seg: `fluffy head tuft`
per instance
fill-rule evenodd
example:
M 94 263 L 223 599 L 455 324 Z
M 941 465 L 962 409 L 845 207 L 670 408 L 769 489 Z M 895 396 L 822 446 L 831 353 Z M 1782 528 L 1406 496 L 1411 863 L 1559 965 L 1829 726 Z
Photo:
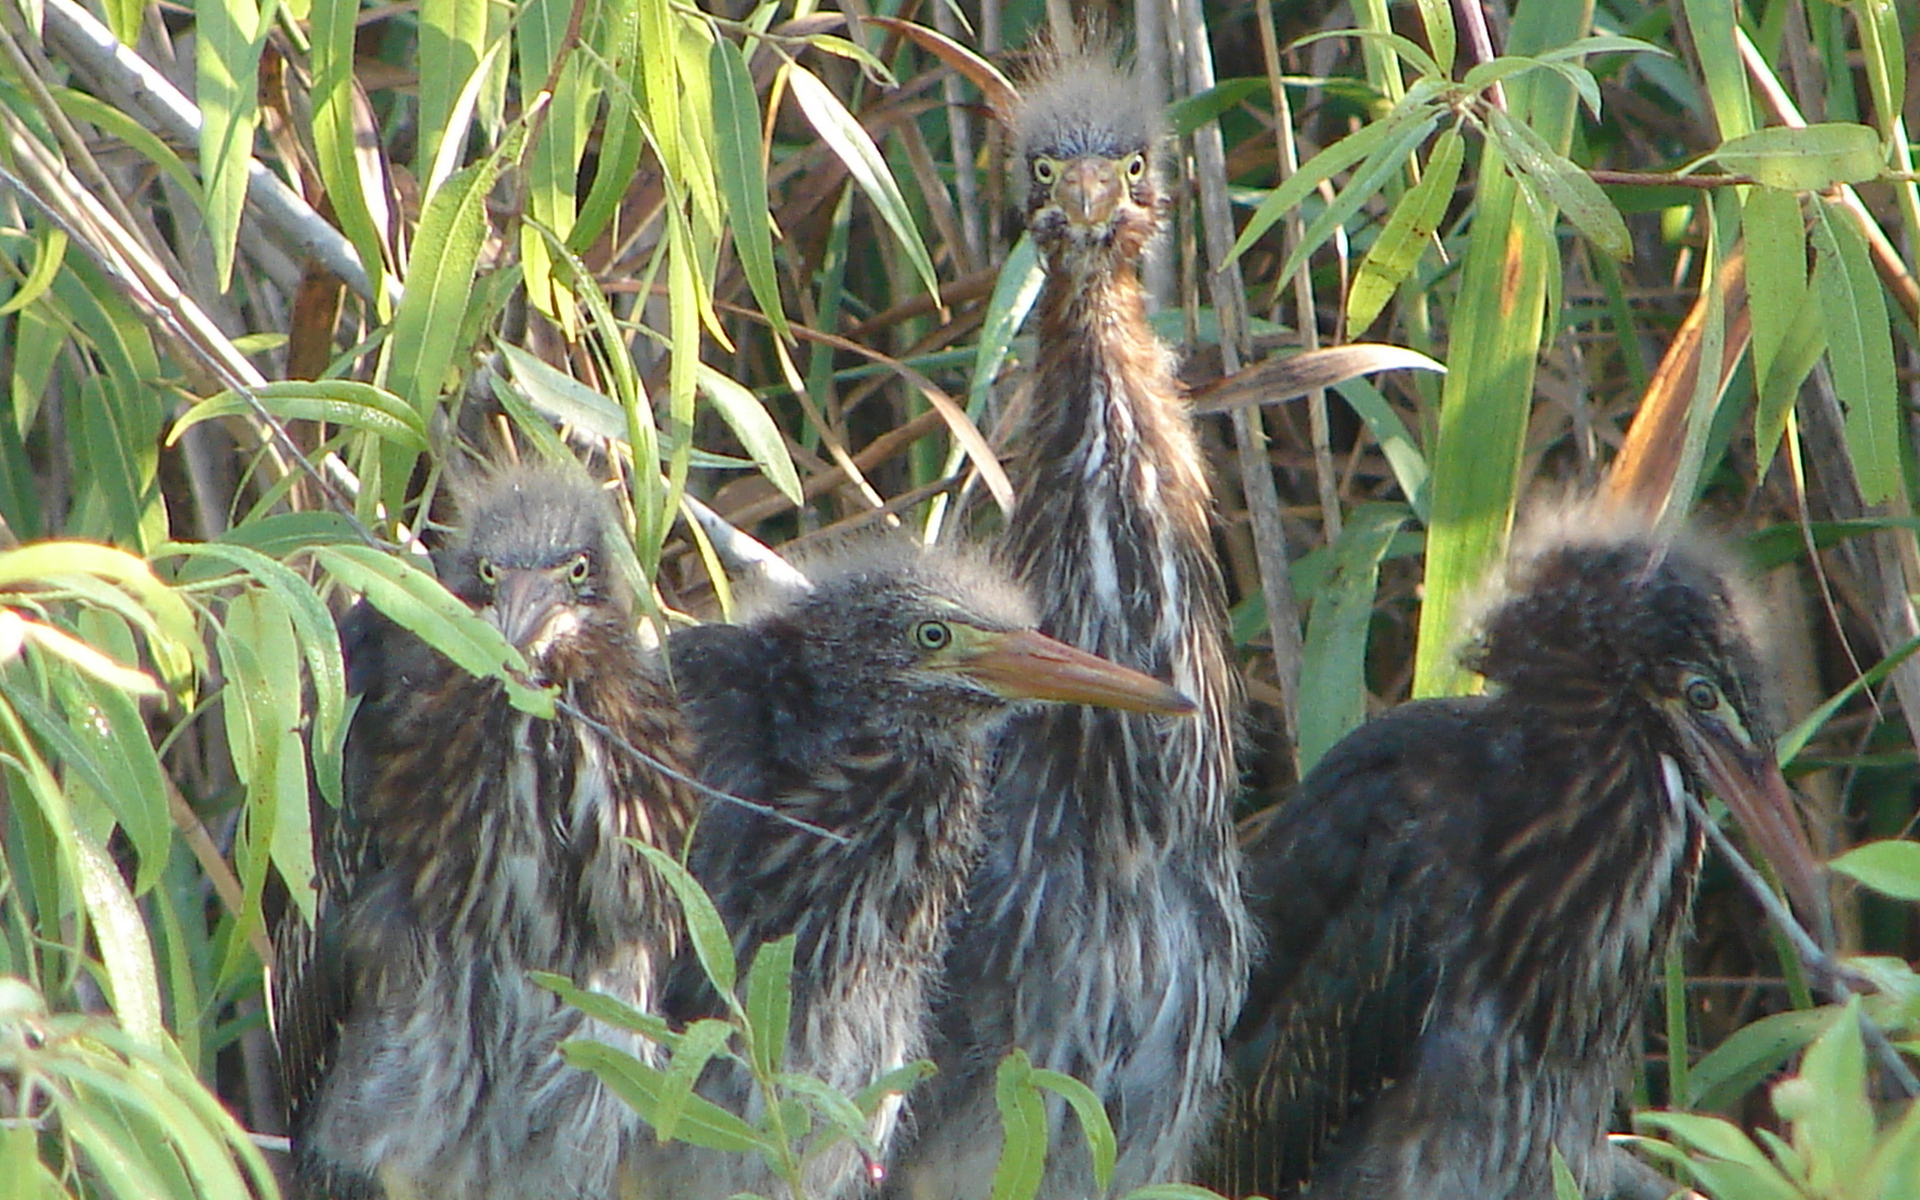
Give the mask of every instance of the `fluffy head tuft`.
M 1480 633 L 1466 657 L 1467 665 L 1513 692 L 1547 692 L 1571 684 L 1672 695 L 1676 679 L 1692 668 L 1708 670 L 1727 687 L 1737 708 L 1751 718 L 1760 715 L 1754 610 L 1736 566 L 1724 551 L 1695 536 L 1659 534 L 1631 516 L 1617 514 L 1589 501 L 1544 511 L 1516 539 L 1501 589 L 1480 622 Z
M 1166 134 L 1152 92 L 1131 68 L 1116 65 L 1109 50 L 1085 50 L 1047 56 L 1027 82 L 1012 120 L 1016 161 L 1023 172 L 1036 154 L 1065 159 L 1091 154 L 1115 160 L 1136 151 L 1154 153 Z
M 435 557 L 442 581 L 450 591 L 473 604 L 486 603 L 491 590 L 480 580 L 478 568 L 483 559 L 502 569 L 552 570 L 583 552 L 590 556 L 596 592 L 625 608 L 630 606 L 630 594 L 612 558 L 618 518 L 609 494 L 577 465 L 561 463 L 500 466 L 453 484 L 460 517 L 460 531 Z

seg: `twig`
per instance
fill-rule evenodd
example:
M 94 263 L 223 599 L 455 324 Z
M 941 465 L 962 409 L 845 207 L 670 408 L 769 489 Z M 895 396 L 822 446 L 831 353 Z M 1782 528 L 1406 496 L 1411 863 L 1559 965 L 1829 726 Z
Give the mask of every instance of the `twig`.
M 1842 963 L 1820 946 L 1708 813 L 1698 797 L 1688 793 L 1687 802 L 1692 816 L 1703 825 L 1713 846 L 1788 941 L 1805 968 L 1825 993 L 1835 998 L 1858 991 L 1857 985 L 1870 986 L 1862 975 Z M 1859 1014 L 1864 1037 L 1885 1070 L 1908 1098 L 1920 1096 L 1920 1082 L 1873 1019 L 1863 1011 Z

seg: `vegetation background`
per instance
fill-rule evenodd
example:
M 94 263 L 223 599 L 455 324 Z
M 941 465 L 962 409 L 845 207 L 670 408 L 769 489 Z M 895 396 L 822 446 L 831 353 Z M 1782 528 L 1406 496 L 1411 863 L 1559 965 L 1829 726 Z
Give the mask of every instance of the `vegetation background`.
M 1022 394 L 1036 266 L 1007 207 L 994 78 L 962 46 L 1015 78 L 1033 31 L 1085 13 L 1064 3 L 774 5 L 651 0 L 0 1 L 0 1021 L 0 1195 L 268 1196 L 279 1103 L 262 995 L 269 904 L 310 904 L 307 805 L 337 798 L 345 699 L 330 615 L 364 592 L 483 671 L 509 670 L 498 645 L 476 644 L 419 565 L 450 456 L 555 451 L 555 424 L 624 465 L 637 562 L 664 613 L 718 614 L 732 602 L 707 534 L 681 517 L 694 499 L 776 547 L 885 521 L 937 537 L 978 536 L 998 524 L 993 431 Z M 1560 0 L 1262 5 L 1142 0 L 1097 9 L 1172 104 L 1178 229 L 1150 274 L 1212 450 L 1237 641 L 1254 706 L 1246 810 L 1266 805 L 1369 710 L 1470 684 L 1451 657 L 1461 604 L 1500 556 L 1515 513 L 1543 489 L 1609 487 L 1676 520 L 1701 509 L 1749 554 L 1772 613 L 1783 753 L 1835 875 L 1842 947 L 1882 991 L 1838 1009 L 1721 864 L 1710 866 L 1694 937 L 1649 1005 L 1635 1106 L 1670 1109 L 1650 1150 L 1716 1197 L 1920 1195 L 1920 1120 L 1904 1110 L 1883 1033 L 1905 1052 L 1920 1035 L 1916 926 L 1916 731 L 1920 731 L 1920 524 L 1913 516 L 1920 206 L 1909 146 L 1920 19 L 1911 0 Z M 1449 369 L 1357 373 L 1418 359 L 1386 348 L 1299 359 L 1299 350 L 1361 341 L 1423 352 Z

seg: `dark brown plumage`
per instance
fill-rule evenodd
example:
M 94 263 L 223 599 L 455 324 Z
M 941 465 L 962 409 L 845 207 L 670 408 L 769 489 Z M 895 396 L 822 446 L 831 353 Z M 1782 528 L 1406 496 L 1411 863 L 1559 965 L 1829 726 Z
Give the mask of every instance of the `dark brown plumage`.
M 1008 436 L 1018 503 L 1005 536 L 1003 556 L 1041 604 L 1040 628 L 1115 661 L 1171 680 L 1200 706 L 1192 722 L 1078 709 L 1050 709 L 1017 716 L 998 737 L 988 808 L 989 845 L 950 956 L 934 1054 L 942 1070 L 917 1110 L 923 1132 L 899 1164 L 897 1193 L 921 1198 L 987 1195 L 1002 1136 L 993 1088 L 997 1063 L 1013 1048 L 1089 1084 L 1104 1102 L 1120 1144 L 1113 1193 L 1181 1176 L 1210 1116 L 1223 1032 L 1238 1008 L 1250 951 L 1229 802 L 1237 782 L 1232 743 L 1237 681 L 1226 642 L 1225 593 L 1210 538 L 1212 501 L 1194 431 L 1165 349 L 1149 329 L 1137 265 L 1167 221 L 1158 114 L 1146 86 L 1099 55 L 1067 54 L 1045 68 L 1014 114 L 1016 187 L 1048 274 L 1038 305 L 1038 358 L 1029 402 Z M 1078 1198 L 1096 1194 L 1089 1159 L 1064 1103 L 1048 1101 L 1052 1146 L 1041 1196 Z
M 697 741 L 699 772 L 708 784 L 830 832 L 830 837 L 753 810 L 721 803 L 709 807 L 694 836 L 689 864 L 711 894 L 742 953 L 789 934 L 798 934 L 791 1023 L 784 1069 L 816 1076 L 850 1096 L 924 1052 L 929 997 L 947 941 L 947 925 L 980 847 L 981 772 L 986 734 L 1023 698 L 1109 704 L 1162 713 L 1190 712 L 1191 704 L 1163 683 L 1070 649 L 1033 631 L 1030 605 L 1001 576 L 981 563 L 896 543 L 879 543 L 812 567 L 813 590 L 775 602 L 738 626 L 706 626 L 678 633 L 668 643 L 674 672 Z M 760 1161 L 748 1157 L 643 1141 L 636 1149 L 631 1173 L 642 1195 L 695 1200 L 747 1191 L 787 1195 Z M 869 1176 L 855 1148 L 844 1144 L 807 1164 L 804 1194 L 814 1200 L 853 1194 Z M 679 1021 L 720 1013 L 698 964 L 683 954 L 668 1005 Z M 759 1112 L 749 1073 L 735 1062 L 715 1061 L 700 1088 L 734 1112 Z M 881 1102 L 869 1130 L 883 1153 L 899 1118 L 899 1099 Z
M 1270 945 L 1229 1048 L 1238 1089 L 1203 1181 L 1232 1195 L 1289 1195 L 1310 1181 L 1315 1200 L 1532 1200 L 1553 1195 L 1549 1150 L 1557 1145 L 1586 1196 L 1609 1195 L 1613 1162 L 1604 1140 L 1636 1021 L 1650 996 L 1669 943 L 1684 930 L 1705 837 L 1690 799 L 1709 789 L 1724 799 L 1781 870 L 1803 910 L 1817 906 L 1812 868 L 1762 716 L 1754 649 L 1727 570 L 1711 555 L 1583 508 L 1516 562 L 1466 661 L 1495 687 L 1489 696 L 1407 703 L 1338 743 L 1248 844 L 1249 895 Z
M 679 917 L 662 884 L 622 837 L 679 851 L 694 807 L 691 792 L 566 712 L 541 721 L 511 707 L 500 684 L 469 675 L 363 603 L 342 624 L 351 688 L 361 699 L 348 737 L 343 805 L 313 804 L 320 908 L 313 930 L 293 920 L 283 932 L 275 1021 L 287 1085 L 297 1190 L 310 1198 L 611 1196 L 621 1140 L 638 1120 L 590 1076 L 563 1066 L 554 1050 L 559 1040 L 589 1032 L 648 1055 L 646 1043 L 589 1022 L 527 979 L 529 970 L 556 971 L 643 1009 L 655 1006 L 660 977 L 678 942 Z M 479 482 L 463 506 L 467 528 L 437 556 L 442 581 L 524 652 L 535 680 L 558 685 L 560 700 L 662 761 L 686 763 L 690 749 L 674 703 L 644 664 L 632 631 L 629 593 L 611 559 L 617 520 L 607 498 L 576 469 L 504 470 Z

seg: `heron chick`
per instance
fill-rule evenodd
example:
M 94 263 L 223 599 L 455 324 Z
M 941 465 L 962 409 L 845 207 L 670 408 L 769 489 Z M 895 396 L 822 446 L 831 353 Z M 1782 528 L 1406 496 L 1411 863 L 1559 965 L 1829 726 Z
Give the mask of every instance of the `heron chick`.
M 1202 1182 L 1231 1195 L 1311 1195 L 1317 1200 L 1529 1200 L 1554 1194 L 1550 1152 L 1557 1147 L 1585 1196 L 1610 1195 L 1616 1162 L 1605 1139 L 1636 1022 L 1687 919 L 1706 841 L 1699 799 L 1708 790 L 1721 797 L 1779 871 L 1803 915 L 1821 910 L 1814 866 L 1766 729 L 1754 641 L 1734 573 L 1710 550 L 1583 507 L 1514 557 L 1507 584 L 1465 660 L 1493 685 L 1491 695 L 1409 702 L 1358 729 L 1333 748 L 1261 826 L 1248 845 L 1249 895 L 1270 944 L 1229 1047 L 1237 1086 Z
M 612 559 L 618 520 L 605 494 L 577 468 L 504 468 L 475 482 L 461 505 L 466 525 L 436 556 L 442 582 L 524 653 L 536 682 L 558 687 L 560 713 L 547 721 L 514 709 L 499 681 L 473 677 L 362 601 L 341 625 L 351 691 L 361 697 L 347 739 L 342 806 L 313 802 L 319 909 L 312 927 L 292 917 L 284 930 L 274 1013 L 289 1103 L 296 1190 L 310 1198 L 612 1196 L 622 1145 L 638 1119 L 590 1075 L 562 1064 L 556 1044 L 589 1031 L 648 1056 L 647 1043 L 591 1022 L 528 979 L 530 970 L 555 971 L 639 1008 L 652 1009 L 682 928 L 671 894 L 624 838 L 679 852 L 696 806 L 692 790 L 633 755 L 632 748 L 690 769 L 691 745 L 673 697 L 647 667 L 633 633 L 630 593 Z
M 859 545 L 829 561 L 807 565 L 813 589 L 772 602 L 737 626 L 709 625 L 678 632 L 668 642 L 672 668 L 698 747 L 702 781 L 773 811 L 716 803 L 706 810 L 693 838 L 689 864 L 714 900 L 741 954 L 789 934 L 797 935 L 790 1029 L 782 1070 L 810 1075 L 851 1097 L 925 1052 L 929 1004 L 967 874 L 979 856 L 985 740 L 992 727 L 1027 699 L 1100 705 L 1173 715 L 1191 712 L 1192 704 L 1166 683 L 1078 651 L 1036 632 L 1030 607 L 1005 577 L 976 560 L 895 542 Z M 788 1194 L 761 1160 L 642 1137 L 630 1171 L 641 1195 L 682 1198 Z M 804 1194 L 816 1200 L 852 1194 L 875 1177 L 901 1116 L 898 1096 L 881 1101 L 871 1118 L 872 1157 L 848 1143 L 819 1152 L 804 1168 Z M 699 1085 L 703 1095 L 753 1120 L 763 1109 L 749 1071 L 731 1059 L 715 1059 Z M 697 961 L 683 952 L 668 996 L 671 1015 L 685 1021 L 723 1012 Z

